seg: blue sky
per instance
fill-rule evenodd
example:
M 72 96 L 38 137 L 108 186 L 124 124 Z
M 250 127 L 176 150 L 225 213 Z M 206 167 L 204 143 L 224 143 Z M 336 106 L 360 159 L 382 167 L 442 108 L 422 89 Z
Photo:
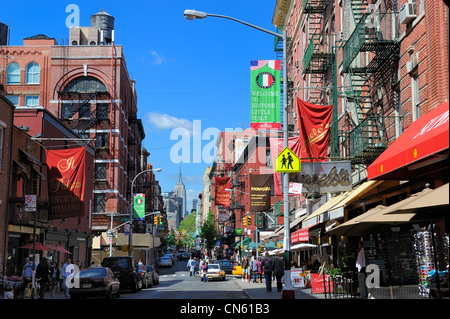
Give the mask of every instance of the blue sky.
M 276 59 L 273 36 L 233 21 L 214 17 L 193 21 L 185 20 L 183 13 L 186 8 L 233 17 L 272 31 L 277 31 L 271 23 L 276 1 L 272 0 L 174 0 L 170 1 L 154 0 L 143 1 L 93 0 L 87 1 L 43 0 L 37 1 L 21 0 L 17 1 L 3 1 L 0 11 L 0 21 L 11 26 L 10 45 L 22 45 L 23 38 L 42 33 L 57 40 L 60 44 L 68 39 L 69 31 L 66 25 L 66 18 L 71 14 L 65 10 L 69 4 L 77 4 L 80 10 L 80 26 L 90 26 L 90 16 L 104 9 L 108 13 L 115 17 L 115 43 L 124 46 L 124 53 L 130 77 L 135 80 L 138 97 L 138 115 L 143 121 L 146 134 L 144 145 L 151 153 L 149 160 L 155 168 L 159 166 L 163 170 L 156 174 L 164 192 L 172 191 L 177 181 L 180 164 L 188 196 L 187 209 L 191 208 L 192 198 L 196 198 L 203 188 L 203 177 L 206 167 L 211 165 L 212 154 L 205 156 L 194 155 L 193 140 L 207 153 L 215 138 L 207 134 L 230 129 L 248 128 L 250 124 L 250 60 Z M 177 163 L 181 159 L 170 153 L 183 144 L 183 162 Z M 202 134 L 202 139 L 191 132 L 195 121 L 196 131 Z M 185 128 L 185 135 L 177 134 L 183 131 L 178 128 Z M 186 150 L 190 151 L 189 157 Z

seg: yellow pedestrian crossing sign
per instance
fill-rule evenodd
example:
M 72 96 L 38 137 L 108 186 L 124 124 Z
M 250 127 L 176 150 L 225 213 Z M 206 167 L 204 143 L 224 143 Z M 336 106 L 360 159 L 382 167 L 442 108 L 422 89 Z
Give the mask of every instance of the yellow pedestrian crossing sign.
M 301 166 L 300 159 L 289 147 L 285 147 L 278 155 L 275 160 L 275 171 L 278 172 L 287 173 L 300 172 L 301 170 Z

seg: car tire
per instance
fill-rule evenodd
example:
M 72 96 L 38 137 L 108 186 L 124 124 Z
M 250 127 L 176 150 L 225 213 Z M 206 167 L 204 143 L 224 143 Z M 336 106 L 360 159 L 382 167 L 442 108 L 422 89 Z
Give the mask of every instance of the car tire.
M 115 297 L 118 298 L 120 298 L 120 288 L 116 293 Z
M 107 293 L 105 297 L 107 298 L 105 299 L 112 299 L 112 288 L 111 286 Z

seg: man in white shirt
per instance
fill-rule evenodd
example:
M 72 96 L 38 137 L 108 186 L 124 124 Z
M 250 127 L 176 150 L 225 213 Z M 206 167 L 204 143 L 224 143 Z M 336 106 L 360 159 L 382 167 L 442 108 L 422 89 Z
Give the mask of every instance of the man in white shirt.
M 63 282 L 65 286 L 66 290 L 65 291 L 65 296 L 68 297 L 69 297 L 69 286 L 71 286 L 67 284 L 67 280 L 71 280 L 73 275 L 72 275 L 75 271 L 74 265 L 72 264 L 71 259 L 72 258 L 68 258 L 66 263 L 64 265 L 62 271 L 63 278 Z M 67 278 L 70 277 L 69 279 Z
M 358 256 L 356 261 L 356 265 L 358 272 L 358 278 L 360 294 L 360 298 L 363 299 L 367 299 L 367 294 L 366 279 L 366 262 L 364 253 L 364 249 L 362 241 L 360 241 L 358 245 L 359 245 L 359 249 Z

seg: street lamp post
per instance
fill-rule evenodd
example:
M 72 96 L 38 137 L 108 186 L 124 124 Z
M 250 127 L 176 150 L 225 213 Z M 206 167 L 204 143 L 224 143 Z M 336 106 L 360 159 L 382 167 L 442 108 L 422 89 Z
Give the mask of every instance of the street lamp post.
M 283 108 L 283 146 L 288 148 L 288 136 L 287 105 L 288 101 L 287 94 L 287 39 L 286 30 L 282 31 L 282 34 L 277 33 L 254 25 L 228 16 L 207 13 L 194 10 L 185 10 L 184 13 L 185 18 L 189 20 L 203 19 L 209 16 L 223 18 L 231 20 L 245 25 L 282 39 L 283 45 L 283 69 L 284 73 L 283 88 L 283 99 L 284 103 Z M 289 180 L 288 173 L 282 173 L 283 183 L 284 220 L 284 243 L 283 245 L 284 249 L 285 269 L 284 273 L 285 277 L 285 286 L 282 295 L 282 299 L 292 299 L 296 297 L 292 289 L 290 270 L 290 233 L 289 212 L 288 189 Z
M 128 253 L 130 257 L 131 255 L 132 235 L 133 230 L 132 229 L 133 214 L 134 202 L 133 196 L 134 184 L 138 176 L 142 175 L 141 174 L 153 171 L 154 172 L 159 172 L 163 169 L 159 168 L 155 168 L 157 169 L 148 169 L 141 172 L 136 175 L 132 181 L 131 186 L 130 192 L 131 200 L 129 216 L 130 228 L 129 240 L 128 247 Z

